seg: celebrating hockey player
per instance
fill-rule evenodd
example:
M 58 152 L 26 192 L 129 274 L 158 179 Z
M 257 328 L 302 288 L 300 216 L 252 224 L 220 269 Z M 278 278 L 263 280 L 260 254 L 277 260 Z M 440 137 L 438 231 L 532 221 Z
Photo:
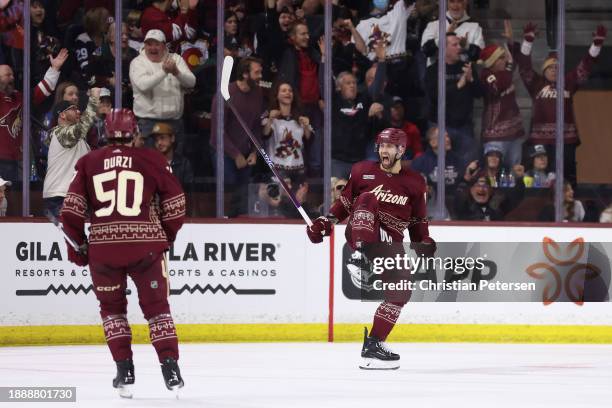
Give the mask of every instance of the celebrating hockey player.
M 166 259 L 164 253 L 175 239 L 185 217 L 185 197 L 179 182 L 173 175 L 164 157 L 157 150 L 133 148 L 132 141 L 138 130 L 133 112 L 126 109 L 116 109 L 106 116 L 105 124 L 109 145 L 103 149 L 92 151 L 80 159 L 75 166 L 76 171 L 61 212 L 65 231 L 82 249 L 77 252 L 68 244 L 68 259 L 77 265 L 84 266 L 89 263 L 94 291 L 99 302 L 105 337 L 117 367 L 117 375 L 112 384 L 122 397 L 132 398 L 131 386 L 135 380 L 131 346 L 131 331 L 127 318 L 127 275 L 133 280 L 137 289 L 140 307 L 149 324 L 151 342 L 157 353 L 166 387 L 171 390 L 176 390 L 184 385 L 177 362 L 179 357 L 177 336 L 168 301 L 169 288 Z M 89 216 L 91 224 L 88 243 L 84 231 L 84 223 Z
M 379 161 L 361 161 L 352 166 L 350 178 L 340 197 L 333 204 L 327 217 L 318 217 L 311 227 L 307 227 L 307 233 L 312 243 L 318 243 L 331 233 L 332 225 L 349 218 L 346 230 L 347 243 L 355 250 L 353 258 L 362 257 L 367 244 L 386 242 L 402 242 L 407 227 L 412 243 L 419 243 L 417 253 L 429 256 L 434 254 L 436 246 L 434 240 L 429 236 L 425 200 L 426 186 L 423 177 L 414 171 L 402 168 L 400 160 L 405 151 L 407 143 L 407 136 L 401 129 L 389 128 L 382 131 L 376 138 Z M 366 327 L 361 355 L 363 359 L 360 369 L 398 369 L 400 356 L 390 350 L 384 342 L 394 326 L 404 305 L 409 300 L 410 292 L 390 294 L 385 291 L 385 300 L 377 307 L 369 337 Z

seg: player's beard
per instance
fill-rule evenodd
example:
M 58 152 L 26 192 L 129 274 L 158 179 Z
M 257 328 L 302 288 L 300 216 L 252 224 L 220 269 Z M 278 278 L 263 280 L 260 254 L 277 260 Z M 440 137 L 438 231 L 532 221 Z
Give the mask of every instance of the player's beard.
M 384 157 L 379 155 L 380 163 L 384 170 L 392 170 L 395 165 L 399 159 L 397 153 L 393 158 L 392 156 Z

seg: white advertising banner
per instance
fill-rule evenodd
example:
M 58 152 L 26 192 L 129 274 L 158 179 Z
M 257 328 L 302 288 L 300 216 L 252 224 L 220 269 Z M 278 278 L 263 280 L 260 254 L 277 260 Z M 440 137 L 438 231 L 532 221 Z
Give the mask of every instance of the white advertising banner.
M 612 325 L 612 304 L 609 300 L 609 295 L 603 295 L 608 301 L 598 302 L 507 302 L 478 300 L 474 292 L 464 291 L 444 293 L 453 295 L 451 301 L 439 301 L 443 296 L 413 292 L 413 299 L 403 309 L 399 323 L 441 324 L 445 323 L 468 324 L 574 324 Z M 544 242 L 561 244 L 581 240 L 586 243 L 612 243 L 612 229 L 599 228 L 520 227 L 473 226 L 430 226 L 430 234 L 437 242 L 508 243 L 507 257 L 522 255 L 526 258 L 537 260 L 544 258 Z M 335 323 L 361 323 L 370 322 L 380 301 L 362 301 L 360 282 L 352 279 L 346 267 L 346 261 L 351 252 L 344 238 L 345 226 L 338 226 L 336 230 L 334 253 L 335 268 L 334 319 Z M 510 271 L 510 277 L 519 282 L 531 280 L 537 282 L 537 291 L 542 292 L 543 284 L 527 275 L 522 268 Z M 601 269 L 600 282 L 610 290 L 610 265 L 608 260 Z M 557 287 L 551 286 L 547 295 L 558 289 L 560 299 L 567 296 L 567 286 L 561 281 Z M 469 272 L 460 281 L 468 283 L 474 278 Z M 530 250 L 517 250 L 520 246 L 528 245 Z M 530 260 L 521 258 L 515 263 L 520 264 Z M 498 298 L 509 295 L 500 291 Z M 610 244 L 606 244 L 607 251 L 610 257 Z M 501 244 L 488 245 L 499 248 Z M 572 264 L 563 266 L 571 269 Z M 541 258 L 536 252 L 542 253 Z
M 171 292 L 170 303 L 177 323 L 324 323 L 328 321 L 329 267 L 329 239 L 315 246 L 307 240 L 303 225 L 267 224 L 185 224 L 169 256 L 169 268 Z M 88 268 L 77 267 L 66 260 L 66 248 L 59 231 L 49 223 L 2 223 L 0 255 L 4 283 L 0 288 L 0 325 L 99 324 L 98 305 L 92 290 Z M 599 324 L 612 325 L 612 304 L 608 302 L 583 303 L 555 302 L 545 305 L 541 302 L 522 303 L 482 302 L 410 302 L 404 309 L 401 319 L 402 323 L 420 323 Z M 612 242 L 612 230 L 603 228 L 497 227 L 431 226 L 431 234 L 439 242 L 543 242 L 545 237 L 560 243 L 582 238 L 586 242 Z M 364 302 L 346 297 L 346 285 L 352 285 L 343 265 L 344 226 L 337 226 L 335 235 L 334 256 L 334 323 L 369 323 L 379 302 Z M 135 289 L 130 283 L 128 298 L 129 320 L 135 323 L 143 323 Z
M 186 224 L 179 233 L 173 248 L 168 255 L 171 293 L 170 302 L 176 323 L 326 323 L 328 318 L 329 244 L 311 245 L 301 225 L 240 224 Z M 0 291 L 0 325 L 99 324 L 98 304 L 92 289 L 88 267 L 81 268 L 67 261 L 65 244 L 60 233 L 51 223 L 3 223 L 0 255 L 4 279 Z M 129 320 L 138 323 L 143 322 L 134 285 L 130 281 L 128 299 Z

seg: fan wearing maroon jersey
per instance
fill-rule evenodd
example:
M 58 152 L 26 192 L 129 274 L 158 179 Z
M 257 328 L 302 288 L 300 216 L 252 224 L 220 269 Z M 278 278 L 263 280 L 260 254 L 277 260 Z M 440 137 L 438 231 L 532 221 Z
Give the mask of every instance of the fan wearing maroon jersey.
M 421 175 L 409 169 L 402 169 L 401 158 L 405 151 L 408 139 L 403 129 L 387 128 L 378 135 L 376 141 L 379 158 L 379 162 L 369 161 L 358 162 L 352 166 L 350 178 L 341 195 L 333 204 L 327 217 L 318 217 L 311 227 L 307 227 L 307 234 L 313 243 L 322 242 L 324 236 L 330 235 L 333 224 L 340 222 L 348 217 L 346 232 L 347 241 L 354 251 L 353 260 L 363 257 L 361 251 L 366 245 L 383 242 L 403 242 L 404 230 L 408 229 L 411 242 L 423 244 L 416 246 L 417 253 L 432 257 L 436 247 L 435 242 L 429 235 L 425 204 L 426 183 Z M 385 300 L 379 305 L 374 316 L 372 328 L 369 337 L 366 327 L 361 355 L 363 359 L 360 369 L 398 369 L 400 356 L 392 352 L 384 342 L 396 323 L 402 308 L 411 296 L 409 291 L 399 293 L 385 293 Z
M 158 151 L 133 147 L 132 142 L 138 130 L 134 113 L 126 109 L 114 109 L 106 116 L 105 125 L 109 146 L 93 151 L 79 159 L 75 167 L 76 171 L 68 191 L 61 214 L 65 231 L 83 249 L 77 252 L 68 244 L 68 259 L 77 265 L 84 266 L 89 263 L 95 294 L 99 302 L 105 337 L 117 369 L 117 375 L 112 384 L 122 397 L 131 398 L 131 386 L 135 381 L 131 345 L 131 331 L 127 318 L 127 276 L 131 277 L 137 289 L 140 307 L 149 324 L 151 342 L 157 352 L 166 386 L 171 390 L 176 390 L 184 385 L 177 362 L 179 357 L 177 336 L 168 301 L 169 287 L 165 252 L 174 240 L 183 223 L 185 212 L 185 196 L 179 182 L 173 175 L 164 157 Z M 84 227 L 86 218 L 90 218 L 89 238 L 87 243 Z

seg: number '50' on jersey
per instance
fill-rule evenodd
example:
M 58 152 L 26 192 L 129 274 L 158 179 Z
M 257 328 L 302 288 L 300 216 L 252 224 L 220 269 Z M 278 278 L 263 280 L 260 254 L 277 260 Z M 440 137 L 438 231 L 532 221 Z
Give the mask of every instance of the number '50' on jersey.
M 181 185 L 171 172 L 164 157 L 155 150 L 116 145 L 91 152 L 81 158 L 74 167 L 76 171 L 68 191 L 61 214 L 66 232 L 79 244 L 85 241 L 84 226 L 85 221 L 88 216 L 91 222 L 89 238 L 89 259 L 119 266 L 129 264 L 140 259 L 148 253 L 164 251 L 174 239 L 184 220 L 185 212 L 185 197 Z

